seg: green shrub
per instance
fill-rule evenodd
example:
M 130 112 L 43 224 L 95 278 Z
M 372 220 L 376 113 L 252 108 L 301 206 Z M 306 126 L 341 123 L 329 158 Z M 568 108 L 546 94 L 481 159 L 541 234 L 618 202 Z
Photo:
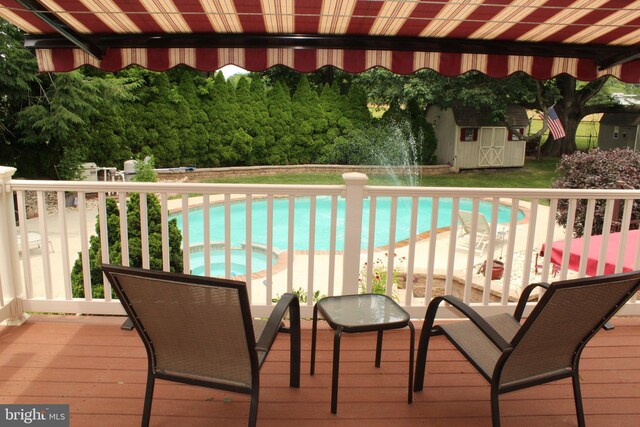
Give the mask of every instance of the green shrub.
M 577 152 L 571 155 L 563 156 L 557 168 L 556 173 L 558 177 L 552 184 L 552 188 L 575 189 L 616 189 L 618 180 L 624 182 L 625 186 L 640 189 L 640 152 L 626 148 L 605 151 L 597 149 L 586 152 Z M 576 237 L 582 236 L 584 232 L 586 217 L 587 204 L 586 200 L 578 200 L 574 227 L 573 232 Z M 597 200 L 594 215 L 592 234 L 602 234 L 605 212 L 606 200 Z M 565 227 L 567 222 L 569 202 L 564 198 L 558 202 L 557 223 Z M 640 202 L 635 199 L 632 210 L 632 218 L 640 218 Z M 613 221 L 620 221 L 622 217 L 622 208 L 617 219 L 613 217 Z
M 135 174 L 132 179 L 132 181 L 139 182 L 157 182 L 157 174 L 154 169 L 155 167 L 155 160 L 153 156 L 149 156 L 145 158 L 137 160 L 135 164 Z
M 297 287 L 299 288 L 292 290 L 292 293 L 297 296 L 300 303 L 308 303 L 308 292 L 301 287 Z M 312 296 L 312 303 L 316 303 L 320 300 L 326 297 L 326 295 L 320 293 L 320 290 L 316 290 Z M 273 303 L 277 303 L 281 299 L 281 295 L 277 294 L 272 300 Z
M 162 270 L 162 249 L 160 204 L 156 196 L 152 194 L 147 194 L 149 257 L 151 269 Z M 132 193 L 127 203 L 128 242 L 129 246 L 129 265 L 133 267 L 142 267 L 142 250 L 140 224 L 140 197 L 139 193 Z M 107 199 L 106 203 L 109 256 L 109 262 L 115 264 L 121 264 L 121 250 L 119 208 L 115 200 Z M 96 225 L 97 236 L 92 236 L 90 240 L 89 258 L 92 294 L 92 298 L 104 298 L 104 292 L 101 267 L 102 262 L 100 229 L 98 219 Z M 170 271 L 175 272 L 183 272 L 183 261 L 181 245 L 182 237 L 176 221 L 174 218 L 168 223 L 170 259 Z M 71 272 L 72 292 L 74 298 L 84 298 L 82 260 L 80 252 Z

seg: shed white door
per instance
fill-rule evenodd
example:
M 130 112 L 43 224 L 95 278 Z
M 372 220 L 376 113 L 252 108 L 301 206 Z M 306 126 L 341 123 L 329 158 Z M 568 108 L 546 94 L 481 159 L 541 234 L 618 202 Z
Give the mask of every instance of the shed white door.
M 480 127 L 479 144 L 479 149 L 478 166 L 485 167 L 502 166 L 504 163 L 504 149 L 507 129 L 503 127 Z

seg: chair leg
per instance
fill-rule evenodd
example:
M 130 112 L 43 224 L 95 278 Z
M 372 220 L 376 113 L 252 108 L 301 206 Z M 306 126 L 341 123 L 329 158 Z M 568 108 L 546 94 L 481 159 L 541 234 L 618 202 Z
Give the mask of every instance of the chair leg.
M 580 385 L 579 378 L 579 373 L 575 370 L 572 378 L 575 404 L 578 423 L 579 427 L 585 427 L 585 421 L 583 407 L 582 402 Z
M 299 388 L 300 384 L 301 347 L 300 315 L 299 304 L 297 299 L 294 299 L 292 303 L 289 307 L 290 321 L 290 387 Z
M 408 397 L 408 403 L 412 404 L 413 398 L 413 389 L 414 361 L 415 333 L 415 329 L 411 321 L 409 321 L 408 325 L 410 329 L 410 346 L 409 369 L 409 374 Z
M 430 335 L 424 327 L 421 332 L 418 346 L 418 350 L 416 360 L 414 388 L 415 393 L 423 389 L 425 370 L 426 370 L 426 360 L 428 344 L 429 344 Z
M 331 414 L 336 414 L 337 412 L 338 380 L 339 382 L 339 367 L 340 349 L 342 330 L 343 329 L 340 325 L 336 330 L 334 336 L 333 362 L 332 379 L 331 409 Z
M 315 358 L 316 346 L 317 326 L 317 322 L 318 312 L 317 305 L 318 304 L 314 305 L 313 314 L 312 329 L 311 350 L 310 371 L 310 375 L 313 376 L 315 372 Z
M 143 416 L 141 426 L 146 427 L 149 425 L 150 420 L 151 410 L 153 395 L 154 391 L 155 379 L 154 375 L 149 370 L 147 380 L 144 405 Z
M 374 364 L 376 368 L 380 368 L 381 358 L 381 354 L 383 338 L 383 332 L 384 331 L 380 330 L 377 333 L 377 340 L 376 349 L 375 362 Z
M 427 352 L 430 338 L 432 334 L 432 329 L 438 306 L 442 299 L 440 298 L 434 298 L 429 305 L 426 312 L 422 330 L 420 336 L 416 361 L 415 372 L 415 378 L 413 390 L 416 392 L 422 390 L 423 388 L 426 365 Z
M 496 385 L 492 384 L 491 389 L 491 405 L 492 423 L 492 427 L 500 427 L 500 422 L 499 399 L 499 394 Z
M 258 409 L 259 399 L 259 389 L 257 386 L 252 392 L 251 396 L 250 409 L 248 424 L 249 427 L 255 427 L 257 422 Z

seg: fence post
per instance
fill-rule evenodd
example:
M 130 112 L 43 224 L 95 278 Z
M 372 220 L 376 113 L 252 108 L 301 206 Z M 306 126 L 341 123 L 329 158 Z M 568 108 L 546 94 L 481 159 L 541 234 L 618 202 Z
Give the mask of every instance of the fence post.
M 342 294 L 356 294 L 358 291 L 358 281 L 360 269 L 361 240 L 362 236 L 362 212 L 364 196 L 364 186 L 368 183 L 368 179 L 367 175 L 356 172 L 350 172 L 342 175 L 346 187 L 345 206 L 345 231 L 344 242 L 343 267 Z
M 15 209 L 12 190 L 10 184 L 11 179 L 16 170 L 15 168 L 0 166 L 0 254 L 4 254 L 0 258 L 0 320 L 10 325 L 18 325 L 23 323 L 28 316 L 24 312 L 21 299 L 19 297 L 21 293 L 21 278 L 19 266 L 15 217 Z

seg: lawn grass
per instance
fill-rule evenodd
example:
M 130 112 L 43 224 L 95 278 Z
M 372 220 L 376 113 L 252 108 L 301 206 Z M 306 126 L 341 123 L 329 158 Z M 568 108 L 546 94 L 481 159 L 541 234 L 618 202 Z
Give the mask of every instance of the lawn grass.
M 467 171 L 457 174 L 438 175 L 422 177 L 418 185 L 423 186 L 448 187 L 498 187 L 521 188 L 550 188 L 551 183 L 555 176 L 555 169 L 559 159 L 546 159 L 542 160 L 527 160 L 523 168 L 486 169 Z M 321 174 L 317 173 L 309 174 L 302 173 L 298 174 L 288 174 L 264 175 L 248 177 L 235 177 L 208 179 L 203 182 L 220 183 L 275 184 L 318 185 L 339 185 L 344 183 L 341 174 L 333 173 Z M 393 178 L 384 176 L 370 175 L 370 185 L 395 185 Z
M 544 159 L 542 160 L 527 160 L 524 167 L 520 168 L 486 169 L 469 170 L 456 174 L 441 175 L 422 177 L 421 186 L 451 187 L 493 187 L 524 188 L 550 188 L 552 180 L 555 178 L 555 169 L 560 159 Z

